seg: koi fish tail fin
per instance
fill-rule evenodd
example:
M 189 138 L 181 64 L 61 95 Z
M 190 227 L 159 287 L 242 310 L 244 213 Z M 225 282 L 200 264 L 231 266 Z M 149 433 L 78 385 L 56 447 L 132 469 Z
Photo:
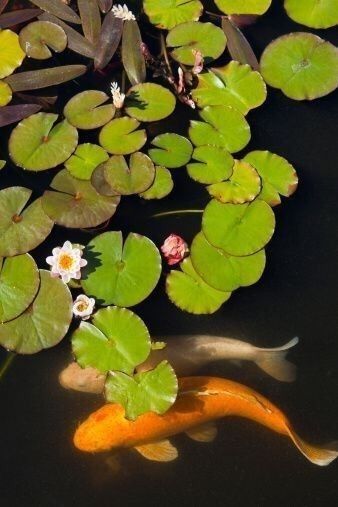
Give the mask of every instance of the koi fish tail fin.
M 255 362 L 259 368 L 277 380 L 285 382 L 291 382 L 295 380 L 296 376 L 296 366 L 285 359 L 285 357 L 289 350 L 297 344 L 299 340 L 296 337 L 282 347 L 267 349 L 257 348 L 257 354 Z
M 327 466 L 338 457 L 338 442 L 333 442 L 321 448 L 319 447 L 313 446 L 305 442 L 292 430 L 288 429 L 289 434 L 291 438 L 296 446 L 305 457 L 311 462 L 317 465 L 322 466 Z

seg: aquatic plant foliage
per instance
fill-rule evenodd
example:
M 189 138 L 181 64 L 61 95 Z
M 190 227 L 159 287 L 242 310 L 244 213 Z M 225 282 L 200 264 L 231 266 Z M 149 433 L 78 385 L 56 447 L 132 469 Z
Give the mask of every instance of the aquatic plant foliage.
M 20 46 L 19 41 L 18 35 L 10 30 L 0 30 L 0 52 L 1 56 L 0 63 L 0 80 L 10 75 L 19 67 L 20 67 L 26 55 Z
M 267 11 L 271 4 L 271 0 L 214 0 L 217 7 L 226 14 L 252 14 L 259 15 L 263 14 Z
M 338 24 L 338 3 L 333 0 L 284 0 L 284 7 L 289 17 L 296 22 L 306 26 L 319 29 L 332 27 Z
M 189 21 L 194 21 L 198 20 L 202 13 L 203 9 L 202 3 L 198 0 L 192 0 L 188 1 L 182 0 L 144 0 L 143 5 L 145 12 L 149 18 L 150 22 L 159 28 L 170 29 L 179 24 Z

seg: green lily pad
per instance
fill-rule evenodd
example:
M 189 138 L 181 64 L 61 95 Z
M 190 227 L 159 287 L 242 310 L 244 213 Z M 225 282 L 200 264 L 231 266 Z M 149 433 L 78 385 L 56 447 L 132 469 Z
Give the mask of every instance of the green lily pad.
M 0 79 L 1 79 L 10 75 L 19 67 L 20 67 L 26 55 L 21 48 L 19 42 L 19 38 L 17 34 L 12 31 L 7 29 L 2 31 L 0 28 L 0 53 L 1 57 L 0 62 Z
M 32 354 L 57 345 L 67 333 L 72 317 L 72 297 L 67 285 L 57 278 L 52 278 L 49 271 L 40 270 L 40 276 L 41 284 L 37 295 L 33 302 L 19 317 L 6 323 L 0 325 L 0 344 L 7 349 L 23 354 Z
M 239 151 L 247 145 L 251 137 L 250 127 L 244 116 L 237 110 L 229 106 L 208 106 L 199 113 L 205 123 L 192 120 L 189 132 L 189 137 L 195 146 L 204 146 L 206 141 L 211 145 L 226 149 L 232 153 Z
M 114 196 L 118 195 L 111 187 L 108 183 L 105 176 L 106 166 L 108 169 L 111 165 L 110 159 L 107 161 L 99 165 L 93 172 L 91 178 L 91 183 L 98 193 L 105 196 Z
M 53 168 L 63 163 L 69 158 L 76 148 L 78 141 L 78 133 L 76 129 L 65 120 L 53 127 L 59 115 L 48 113 L 37 113 L 21 121 L 12 132 L 9 141 L 9 152 L 12 159 L 15 164 L 25 169 L 37 172 Z
M 115 116 L 115 108 L 112 102 L 105 104 L 109 99 L 108 95 L 101 91 L 95 90 L 87 90 L 80 93 L 71 98 L 66 105 L 63 112 L 70 124 L 79 129 L 88 130 L 99 128 L 108 123 Z
M 0 81 L 0 107 L 1 107 L 5 106 L 11 102 L 12 98 L 12 91 L 10 87 L 6 82 L 2 81 Z
M 80 327 L 72 334 L 72 346 L 73 352 L 80 366 L 84 368 L 90 366 L 95 368 L 104 374 L 112 370 L 116 370 L 130 374 L 134 371 L 135 367 L 143 362 L 149 356 L 151 345 L 150 336 L 147 328 L 143 321 L 133 312 L 125 308 L 107 307 L 96 312 L 93 317 L 92 324 L 85 322 L 81 322 Z
M 171 56 L 181 64 L 194 66 L 195 58 L 194 51 L 200 51 L 206 63 L 208 63 L 222 55 L 225 49 L 227 41 L 225 34 L 220 28 L 211 23 L 203 23 L 195 21 L 191 21 L 176 26 L 168 32 L 167 41 L 168 48 L 176 48 L 171 51 Z
M 211 184 L 220 182 L 229 178 L 233 172 L 234 160 L 230 153 L 226 149 L 207 145 L 205 146 L 198 146 L 193 153 L 193 159 L 199 161 L 199 162 L 187 164 L 187 170 L 190 177 L 196 181 L 203 184 Z
M 220 248 L 230 255 L 237 256 L 246 256 L 255 253 L 263 248 L 270 240 L 274 232 L 275 224 L 275 216 L 270 206 L 262 200 L 256 200 L 250 203 L 240 204 L 223 204 L 216 200 L 212 200 L 207 206 L 204 212 L 202 220 L 202 226 L 203 232 L 208 242 L 217 248 Z
M 257 172 L 249 163 L 236 160 L 233 169 L 233 173 L 229 180 L 213 184 L 208 187 L 208 191 L 211 196 L 223 203 L 244 204 L 242 203 L 253 201 L 261 191 L 261 179 Z
M 73 155 L 66 161 L 65 166 L 72 176 L 79 179 L 86 180 L 90 180 L 93 172 L 96 167 L 109 159 L 107 152 L 101 147 L 95 144 L 85 143 L 86 144 L 79 145 Z
M 129 163 L 129 168 L 124 156 L 112 156 L 105 165 L 104 177 L 106 181 L 117 195 L 129 195 L 141 193 L 150 188 L 154 181 L 155 175 L 155 168 L 153 163 L 148 156 L 140 152 L 136 152 L 131 155 Z
M 226 14 L 241 14 L 262 15 L 267 11 L 271 4 L 271 0 L 215 0 L 215 3 L 220 10 Z
M 5 259 L 0 258 L 0 323 L 14 319 L 24 312 L 32 302 L 36 295 L 39 288 L 40 280 L 39 272 L 36 264 L 33 258 L 29 254 L 25 254 Z
M 184 137 L 174 133 L 166 133 L 157 136 L 152 141 L 152 145 L 157 147 L 149 150 L 148 154 L 155 164 L 162 165 L 169 168 L 174 168 L 181 167 L 187 164 L 191 158 L 193 148 L 189 140 Z
M 41 202 L 41 197 L 24 209 L 33 191 L 23 187 L 10 187 L 0 191 L 0 257 L 10 257 L 25 253 L 35 248 L 45 240 L 52 230 L 54 223 L 44 212 Z
M 139 150 L 143 147 L 147 140 L 147 135 L 145 129 L 137 130 L 140 125 L 140 122 L 133 118 L 125 117 L 114 119 L 104 126 L 100 132 L 99 139 L 100 144 L 110 153 L 116 155 L 125 155 L 130 154 Z
M 0 160 L 0 170 L 4 168 L 6 164 L 6 161 L 2 160 Z
M 87 245 L 84 256 L 88 260 L 88 264 L 83 271 L 82 286 L 87 295 L 94 297 L 105 305 L 111 304 L 128 307 L 136 305 L 148 297 L 157 285 L 161 272 L 161 258 L 158 250 L 152 241 L 146 237 L 133 233 L 129 234 L 124 244 L 121 232 L 107 232 L 96 237 Z
M 171 301 L 180 309 L 193 314 L 210 314 L 216 312 L 221 306 L 225 302 L 230 298 L 232 292 L 225 292 L 219 291 L 206 284 L 204 280 L 197 274 L 193 266 L 190 258 L 186 258 L 180 265 L 182 271 L 172 270 L 168 276 L 166 282 L 166 291 Z
M 120 197 L 108 197 L 100 195 L 91 184 L 91 182 L 77 179 L 71 176 L 68 171 L 64 169 L 55 176 L 51 183 L 52 191 L 45 191 L 42 197 L 42 203 L 45 213 L 59 225 L 71 228 L 83 228 L 96 227 L 109 219 L 113 216 L 120 201 Z
M 27 25 L 20 31 L 19 42 L 21 47 L 27 55 L 29 57 L 40 60 L 44 60 L 51 57 L 52 53 L 49 48 L 58 53 L 64 51 L 67 46 L 67 37 L 65 31 L 59 26 L 48 21 L 36 21 Z
M 109 372 L 105 385 L 105 396 L 108 402 L 117 403 L 123 406 L 125 410 L 125 417 L 130 420 L 136 420 L 138 416 L 148 412 L 163 414 L 173 405 L 176 399 L 178 390 L 178 383 L 177 378 L 173 369 L 167 361 L 163 361 L 153 370 L 137 374 L 132 377 L 118 371 Z
M 286 11 L 289 17 L 296 22 L 309 27 L 319 29 L 332 27 L 338 24 L 338 3 L 334 0 L 285 0 L 284 5 Z
M 232 61 L 224 67 L 211 69 L 213 70 L 198 75 L 198 84 L 197 88 L 193 90 L 192 95 L 193 99 L 199 107 L 226 105 L 233 107 L 245 115 L 252 109 L 258 107 L 263 104 L 266 98 L 266 85 L 260 73 L 252 70 L 249 65 L 243 65 L 236 61 Z
M 258 198 L 266 201 L 271 207 L 281 203 L 280 195 L 288 197 L 296 191 L 298 184 L 298 176 L 293 166 L 284 158 L 268 151 L 253 151 L 246 155 L 244 160 L 253 166 L 257 171 L 262 179 L 262 190 Z
M 242 286 L 248 286 L 257 282 L 262 275 L 265 267 L 266 260 L 265 251 L 262 250 L 252 255 L 241 257 L 237 257 L 226 254 L 223 250 L 213 247 L 207 240 L 201 231 L 194 239 L 191 246 L 191 260 L 196 271 L 209 286 L 222 291 L 233 291 Z
M 155 166 L 155 177 L 154 181 L 152 185 L 149 189 L 144 192 L 140 193 L 140 197 L 147 200 L 156 199 L 161 199 L 169 195 L 172 190 L 174 185 L 172 177 L 170 171 L 165 167 L 159 166 Z
M 286 96 L 296 100 L 312 100 L 327 95 L 337 88 L 338 84 L 338 49 L 330 43 L 311 33 L 298 32 L 279 37 L 268 45 L 261 58 L 261 71 L 265 80 L 270 86 L 281 89 Z
M 203 9 L 202 3 L 198 0 L 192 0 L 188 1 L 184 0 L 143 0 L 143 7 L 145 12 L 149 18 L 150 22 L 160 28 L 167 29 L 169 30 L 175 26 L 188 21 L 194 21 L 198 20 L 202 13 Z
M 175 108 L 176 104 L 175 96 L 167 89 L 155 83 L 143 83 L 134 86 L 129 90 L 126 101 L 126 111 L 128 115 L 140 121 L 145 122 L 159 121 L 171 115 Z

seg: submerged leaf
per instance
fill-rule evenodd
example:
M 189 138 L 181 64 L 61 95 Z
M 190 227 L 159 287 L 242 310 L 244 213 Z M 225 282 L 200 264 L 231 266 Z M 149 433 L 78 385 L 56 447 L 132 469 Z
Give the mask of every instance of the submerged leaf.
M 108 402 L 113 403 L 117 403 L 123 406 L 125 410 L 125 418 L 132 420 L 136 420 L 138 416 L 148 412 L 163 414 L 172 406 L 176 399 L 178 388 L 178 383 L 177 378 L 173 369 L 167 361 L 162 361 L 155 369 L 145 372 L 137 374 L 132 377 L 124 373 L 117 371 L 113 371 L 108 374 L 105 386 L 105 395 Z
M 137 365 L 141 364 L 149 356 L 151 344 L 149 332 L 143 321 L 133 312 L 125 308 L 110 307 L 101 309 L 95 313 L 92 320 L 92 324 L 86 322 L 82 322 L 79 328 L 72 334 L 72 346 L 73 352 L 80 366 L 84 368 L 90 366 L 95 368 L 102 373 L 107 373 L 108 371 L 115 370 L 131 374 Z
M 122 62 L 130 82 L 133 86 L 146 80 L 146 68 L 145 59 L 142 50 L 142 39 L 139 27 L 137 21 L 133 20 L 129 20 L 124 23 L 122 39 Z
M 30 20 L 40 15 L 43 11 L 39 9 L 20 9 L 14 11 L 8 12 L 0 16 L 0 28 L 4 29 L 5 28 L 12 27 Z
M 132 87 L 128 92 L 126 102 L 126 111 L 128 115 L 140 121 L 147 122 L 158 121 L 171 115 L 175 108 L 176 102 L 175 96 L 167 89 L 155 83 L 142 83 Z
M 9 2 L 9 0 L 0 0 L 0 15 L 3 12 Z
M 12 98 L 12 91 L 8 84 L 3 81 L 0 80 L 0 107 L 1 107 L 5 106 L 11 102 Z M 0 127 L 1 125 L 1 119 L 2 115 L 1 114 L 1 109 L 0 112 Z
M 56 52 L 63 52 L 67 46 L 67 37 L 63 29 L 57 25 L 47 21 L 37 21 L 32 23 L 31 23 L 22 29 L 19 36 L 19 41 L 22 48 L 28 56 L 40 60 L 49 59 L 52 55 L 49 47 Z
M 165 133 L 158 136 L 152 140 L 152 145 L 156 147 L 149 150 L 148 154 L 155 164 L 162 165 L 169 168 L 175 168 L 185 166 L 190 161 L 193 150 L 193 148 L 189 140 L 184 137 L 174 133 Z
M 99 135 L 99 142 L 109 153 L 117 155 L 125 155 L 130 154 L 139 150 L 143 147 L 147 140 L 146 129 L 138 129 L 140 122 L 133 118 L 125 117 L 121 117 L 119 118 L 115 118 L 104 126 Z
M 174 59 L 183 64 L 193 66 L 195 62 L 195 56 L 194 51 L 200 51 L 204 59 L 207 63 L 221 56 L 226 46 L 227 40 L 223 31 L 218 27 L 211 23 L 191 22 L 187 22 L 177 26 L 170 31 L 167 37 L 167 43 L 168 47 L 173 48 L 171 55 Z
M 101 19 L 100 12 L 97 0 L 78 0 L 78 6 L 82 23 L 83 32 L 86 38 L 95 45 L 98 41 L 101 29 Z
M 12 105 L 4 107 L 1 107 L 0 112 L 0 127 L 1 127 L 15 123 L 36 113 L 41 110 L 42 106 L 37 104 L 21 104 L 17 105 Z
M 151 186 L 154 181 L 155 175 L 155 171 L 154 164 L 148 156 L 140 152 L 136 152 L 131 155 L 129 163 L 129 167 L 123 156 L 113 156 L 105 164 L 104 176 L 106 181 L 117 195 L 128 195 L 137 194 L 145 191 Z
M 31 0 L 32 3 L 36 5 L 43 10 L 63 20 L 76 24 L 81 24 L 81 20 L 77 14 L 67 5 L 61 0 Z
M 334 0 L 285 0 L 284 5 L 286 12 L 291 19 L 296 22 L 310 27 L 319 29 L 332 27 L 338 24 L 338 3 Z
M 84 257 L 88 260 L 88 264 L 83 271 L 82 286 L 86 294 L 94 297 L 105 305 L 111 304 L 128 307 L 136 305 L 148 297 L 157 285 L 161 271 L 161 257 L 158 250 L 152 241 L 146 237 L 133 233 L 129 234 L 124 244 L 121 232 L 107 232 L 96 237 L 86 247 Z
M 58 115 L 47 113 L 38 113 L 23 120 L 12 132 L 9 141 L 9 150 L 11 158 L 16 165 L 25 169 L 33 171 L 41 171 L 53 168 L 61 164 L 67 160 L 75 150 L 78 142 L 78 133 L 76 129 L 65 120 L 55 126 Z
M 97 0 L 98 6 L 99 4 L 100 10 L 104 13 L 106 13 L 111 10 L 113 2 L 113 0 Z
M 109 11 L 106 15 L 102 24 L 100 35 L 96 48 L 95 52 L 94 65 L 96 69 L 102 69 L 106 67 L 111 60 L 115 53 L 119 45 L 122 36 L 123 24 L 123 20 L 115 17 L 112 11 Z
M 198 146 L 193 153 L 192 158 L 199 162 L 194 162 L 187 165 L 187 170 L 190 177 L 196 181 L 203 184 L 208 184 L 217 183 L 227 179 L 231 176 L 234 164 L 234 160 L 231 154 L 224 148 L 206 145 L 204 146 Z
M 143 7 L 145 12 L 149 18 L 150 22 L 159 28 L 170 29 L 182 23 L 189 21 L 197 21 L 203 12 L 203 4 L 198 0 L 143 0 Z
M 19 43 L 19 39 L 18 35 L 10 30 L 0 30 L 0 53 L 1 57 L 0 62 L 0 79 L 11 75 L 16 68 L 20 67 L 26 55 L 21 48 Z
M 271 86 L 281 89 L 284 94 L 290 98 L 297 100 L 312 100 L 327 95 L 337 88 L 338 84 L 338 49 L 333 45 L 317 36 L 310 33 L 297 32 L 279 37 L 268 45 L 261 58 L 261 71 L 266 82 Z
M 235 24 L 231 19 L 224 17 L 222 19 L 222 28 L 227 38 L 227 44 L 228 50 L 233 60 L 235 60 L 242 64 L 247 64 L 251 66 L 253 70 L 259 70 L 259 64 L 251 46 L 245 37 L 242 32 Z
M 155 178 L 153 183 L 151 187 L 144 192 L 140 193 L 140 197 L 147 200 L 156 199 L 161 199 L 167 196 L 172 190 L 174 185 L 172 177 L 170 171 L 165 167 L 159 166 L 155 166 Z
M 52 278 L 49 271 L 40 270 L 40 275 L 41 283 L 37 296 L 33 302 L 22 315 L 11 321 L 0 325 L 0 344 L 7 349 L 22 354 L 32 354 L 57 345 L 67 333 L 72 317 L 72 297 L 67 285 L 57 278 Z
M 87 70 L 86 66 L 82 65 L 70 65 L 64 66 L 38 70 L 22 72 L 14 75 L 7 78 L 6 81 L 15 92 L 22 91 L 39 89 L 60 84 L 74 79 L 84 74 Z
M 271 0 L 215 0 L 215 3 L 220 10 L 226 14 L 247 14 L 262 15 L 267 11 L 271 4 Z
M 193 314 L 211 314 L 217 311 L 221 306 L 225 302 L 230 298 L 232 292 L 223 292 L 215 289 L 208 285 L 204 281 L 196 272 L 189 257 L 180 264 L 182 271 L 172 270 L 168 276 L 166 282 L 166 291 L 171 301 L 180 309 Z
M 66 105 L 63 112 L 68 121 L 74 126 L 80 129 L 87 130 L 94 129 L 102 126 L 109 122 L 114 116 L 115 112 L 115 108 L 111 102 L 107 104 L 105 103 L 110 99 L 104 92 L 97 90 L 85 90 L 87 91 L 81 92 L 70 99 Z
M 17 317 L 27 309 L 35 297 L 39 288 L 40 280 L 39 272 L 36 264 L 33 258 L 29 254 L 25 254 L 5 259 L 0 258 L 0 323 L 4 323 Z
M 54 223 L 44 212 L 41 203 L 41 197 L 25 208 L 31 196 L 32 191 L 23 187 L 10 187 L 0 191 L 0 257 L 10 257 L 28 252 L 32 250 L 42 243 L 50 233 L 53 227 Z
M 62 170 L 56 175 L 51 184 L 52 191 L 45 191 L 42 197 L 42 201 L 43 207 L 47 215 L 55 221 L 59 225 L 71 228 L 84 228 L 95 227 L 108 220 L 113 216 L 120 201 L 120 197 L 105 197 L 97 193 L 95 189 L 89 181 L 80 180 L 71 176 L 67 170 Z
M 72 176 L 79 179 L 86 180 L 90 180 L 93 172 L 97 166 L 98 166 L 109 159 L 109 157 L 106 151 L 98 145 L 89 143 L 85 143 L 78 146 L 73 155 L 66 161 L 65 166 Z

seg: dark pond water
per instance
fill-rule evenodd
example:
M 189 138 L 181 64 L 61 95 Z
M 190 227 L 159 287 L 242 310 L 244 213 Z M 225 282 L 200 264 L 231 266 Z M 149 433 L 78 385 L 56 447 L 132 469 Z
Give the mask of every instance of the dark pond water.
M 72 446 L 72 435 L 78 423 L 103 402 L 98 398 L 64 391 L 58 384 L 58 373 L 70 359 L 70 345 L 67 337 L 59 347 L 32 357 L 17 357 L 0 384 L 1 413 L 0 420 L 0 503 L 2 507 L 32 506 L 36 507 L 166 505 L 231 506 L 333 506 L 338 504 L 338 461 L 327 468 L 319 468 L 307 462 L 288 440 L 246 420 L 230 419 L 219 422 L 219 437 L 211 444 L 197 444 L 183 435 L 174 438 L 180 454 L 178 461 L 167 464 L 150 463 L 131 451 L 118 455 L 120 471 L 116 472 L 116 463 L 109 454 L 95 456 L 81 454 Z M 268 264 L 262 280 L 253 287 L 237 292 L 223 308 L 213 316 L 197 317 L 179 312 L 164 295 L 164 278 L 150 299 L 134 309 L 146 322 L 153 335 L 202 333 L 232 336 L 263 346 L 276 346 L 298 335 L 301 342 L 290 356 L 299 366 L 298 380 L 291 385 L 278 383 L 264 375 L 253 366 L 244 365 L 240 368 L 220 363 L 206 369 L 204 373 L 231 378 L 250 386 L 268 397 L 288 414 L 298 432 L 310 442 L 324 443 L 338 438 L 338 303 L 337 299 L 338 273 L 337 267 L 338 249 L 337 207 L 338 197 L 337 145 L 336 124 L 338 113 L 337 95 L 333 94 L 312 103 L 298 103 L 285 98 L 280 92 L 269 89 L 269 96 L 265 105 L 249 115 L 253 135 L 249 149 L 268 149 L 286 157 L 297 167 L 300 179 L 299 191 L 276 210 L 277 231 L 267 250 Z M 170 232 L 175 231 L 190 240 L 200 227 L 199 217 L 172 217 L 155 221 L 150 216 L 156 210 L 201 207 L 206 200 L 205 194 L 186 177 L 184 169 L 175 172 L 176 190 L 166 201 L 155 205 L 127 198 L 111 224 L 110 228 L 145 233 L 159 244 Z M 275 36 L 293 31 L 308 30 L 291 22 L 283 12 L 279 2 L 275 0 L 273 9 L 246 32 L 258 55 Z M 51 237 L 34 254 L 41 267 L 45 267 L 44 259 L 53 247 L 66 239 L 87 243 L 90 234 L 56 228 Z M 39 193 L 42 180 L 9 166 L 1 173 L 0 188 L 15 184 L 32 187 Z M 179 127 L 184 133 L 188 119 L 179 107 L 176 116 L 157 127 L 160 132 Z M 334 30 L 316 33 L 337 44 Z M 78 90 L 67 88 L 61 103 Z M 0 351 L 0 362 L 5 360 L 7 353 Z M 2 135 L 1 144 L 5 144 L 6 135 Z M 53 177 L 48 173 L 46 183 Z M 98 81 L 97 87 L 106 86 Z

